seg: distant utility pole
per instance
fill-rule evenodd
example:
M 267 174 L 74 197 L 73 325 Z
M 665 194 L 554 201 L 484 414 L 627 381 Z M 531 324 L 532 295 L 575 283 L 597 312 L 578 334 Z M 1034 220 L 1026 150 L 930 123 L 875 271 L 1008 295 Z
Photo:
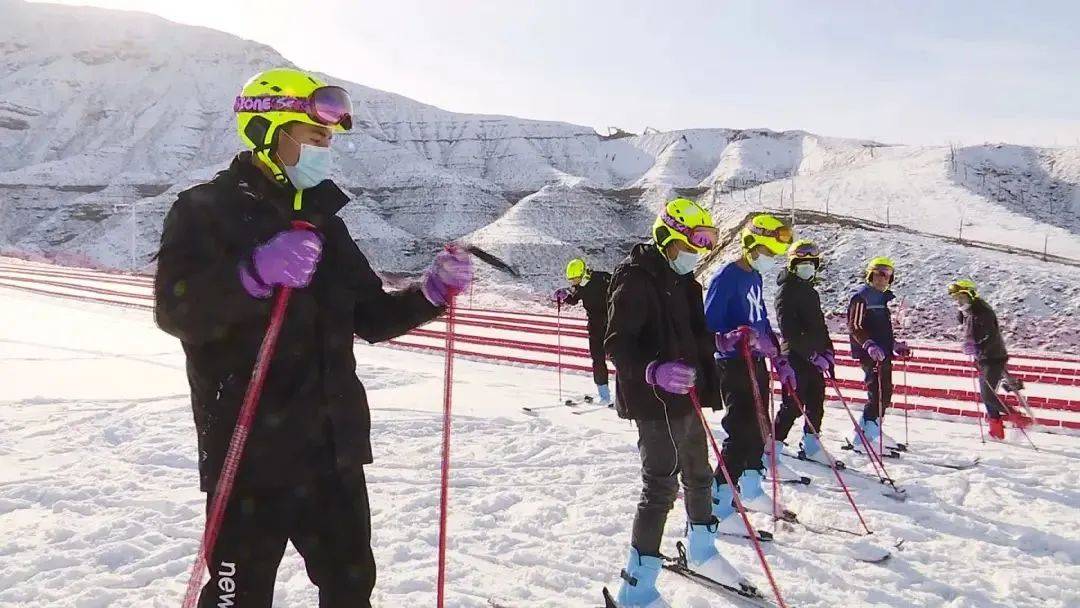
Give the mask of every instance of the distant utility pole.
M 793 229 L 796 222 L 795 218 L 796 204 L 796 186 L 795 177 L 794 173 L 791 177 L 791 184 L 792 188 L 791 195 L 791 213 L 790 224 Z

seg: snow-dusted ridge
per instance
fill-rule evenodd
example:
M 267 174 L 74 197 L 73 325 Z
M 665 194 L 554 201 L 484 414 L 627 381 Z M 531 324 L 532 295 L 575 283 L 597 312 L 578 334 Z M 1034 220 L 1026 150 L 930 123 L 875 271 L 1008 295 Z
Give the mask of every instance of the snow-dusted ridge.
M 621 260 L 630 244 L 644 237 L 659 204 L 675 195 L 690 196 L 708 205 L 722 225 L 731 228 L 753 208 L 788 209 L 793 202 L 800 209 L 872 221 L 934 237 L 981 241 L 1080 261 L 1080 148 L 1045 149 L 992 145 L 961 148 L 890 145 L 789 130 L 705 128 L 607 138 L 586 127 L 559 122 L 449 112 L 391 93 L 331 78 L 353 93 L 357 128 L 337 140 L 335 178 L 355 199 L 342 214 L 378 269 L 390 274 L 416 274 L 440 245 L 451 238 L 474 242 L 518 265 L 526 279 L 512 284 L 496 274 L 481 272 L 481 285 L 534 300 L 558 283 L 566 259 L 583 254 L 596 266 L 609 267 Z M 146 14 L 0 0 L 0 227 L 0 253 L 50 257 L 90 265 L 149 271 L 164 214 L 178 192 L 223 168 L 238 148 L 229 107 L 241 83 L 260 69 L 289 63 L 271 48 L 216 31 L 177 24 Z M 997 267 L 1033 291 L 1072 271 L 1005 255 L 975 279 L 994 282 Z M 876 227 L 842 263 L 854 267 L 866 256 L 898 247 L 908 237 Z M 1072 311 L 1068 293 L 1061 291 L 1030 311 L 1036 321 Z M 920 254 L 898 260 L 927 294 L 940 295 L 919 268 Z

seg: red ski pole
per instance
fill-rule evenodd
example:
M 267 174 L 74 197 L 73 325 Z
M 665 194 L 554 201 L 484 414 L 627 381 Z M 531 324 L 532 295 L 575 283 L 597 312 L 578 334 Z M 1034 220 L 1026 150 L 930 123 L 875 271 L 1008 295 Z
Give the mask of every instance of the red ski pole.
M 444 378 L 443 419 L 441 463 L 440 508 L 438 555 L 437 601 L 437 608 L 443 608 L 445 597 L 446 554 L 448 516 L 448 498 L 450 463 L 451 417 L 455 339 L 455 320 L 454 295 L 451 294 L 447 303 Z
M 274 354 L 292 290 L 287 287 L 280 287 L 275 295 L 269 323 L 254 364 L 252 375 L 243 400 L 221 471 L 216 484 L 201 544 L 191 572 L 182 608 L 192 608 L 198 600 L 204 571 L 214 549 L 249 433 L 254 419 L 270 362 Z M 295 230 L 314 230 L 314 226 L 308 222 L 294 221 L 291 226 Z
M 831 375 L 827 377 L 830 381 L 830 385 L 848 414 L 851 421 L 858 436 L 866 448 L 869 460 L 880 480 L 884 483 L 888 483 L 896 489 L 895 483 L 885 470 L 883 462 L 872 445 L 867 439 L 861 427 L 858 423 L 845 399 L 839 389 L 834 378 Z
M 875 365 L 875 373 L 877 377 L 878 394 L 877 392 L 878 410 L 879 439 L 878 454 L 884 454 L 883 444 L 884 432 L 883 424 L 884 422 L 884 396 L 882 388 L 882 373 L 883 367 L 880 361 Z
M 763 445 L 767 441 L 771 441 L 772 436 L 766 418 L 765 408 L 759 391 L 750 344 L 748 339 L 744 337 L 742 345 L 743 358 L 746 364 L 756 411 L 760 435 Z M 778 491 L 779 485 L 776 464 L 775 443 L 770 451 L 770 471 L 772 479 L 773 498 L 773 511 L 774 523 L 780 517 L 778 501 Z
M 975 394 L 975 411 L 980 433 L 981 443 L 986 444 L 982 421 L 983 415 L 981 410 L 978 396 L 981 392 L 979 389 L 978 380 L 977 376 L 973 378 L 973 386 Z M 978 369 L 976 361 L 974 357 L 972 357 L 971 361 L 976 370 Z
M 873 534 L 866 523 L 853 498 L 847 485 L 843 479 L 835 460 L 821 441 L 821 436 L 819 431 L 812 422 L 809 417 L 803 404 L 795 391 L 789 388 L 788 393 L 793 399 L 803 416 L 806 424 L 810 427 L 811 432 L 817 437 L 820 448 L 827 458 L 830 467 L 836 477 L 856 515 L 867 534 Z
M 736 508 L 740 515 L 756 553 L 780 607 L 787 608 L 777 583 L 770 568 L 758 538 L 757 533 L 749 519 L 747 512 L 741 500 L 740 493 L 736 484 L 725 464 L 719 447 L 704 414 L 696 387 L 692 386 L 689 395 L 718 461 L 719 467 L 727 483 L 732 490 Z
M 561 362 L 562 358 L 561 335 L 561 300 L 557 304 L 557 369 L 558 395 L 559 403 L 562 404 L 563 402 L 562 381 L 562 366 Z
M 901 358 L 902 366 L 903 380 L 904 392 L 903 390 L 904 400 L 905 444 L 910 449 L 909 429 L 908 420 L 908 415 L 910 407 L 908 397 L 910 390 L 910 385 L 908 384 L 907 365 L 907 357 Z

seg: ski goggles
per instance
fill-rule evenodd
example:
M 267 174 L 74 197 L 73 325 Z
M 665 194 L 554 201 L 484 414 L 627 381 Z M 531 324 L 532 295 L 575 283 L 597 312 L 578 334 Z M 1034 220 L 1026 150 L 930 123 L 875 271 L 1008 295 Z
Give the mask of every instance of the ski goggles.
M 238 96 L 234 102 L 234 113 L 290 112 L 304 114 L 318 124 L 329 126 L 339 126 L 346 130 L 350 130 L 352 126 L 351 110 L 351 98 L 345 89 L 335 86 L 324 86 L 316 89 L 306 98 L 287 96 L 256 96 L 252 97 Z
M 894 274 L 894 270 L 887 266 L 876 266 L 871 269 L 871 274 L 876 274 L 892 281 Z
M 767 229 L 752 224 L 747 227 L 750 233 L 755 235 L 774 239 L 780 243 L 790 245 L 793 241 L 794 234 L 792 229 L 785 225 L 780 226 L 774 229 Z
M 789 257 L 793 260 L 810 260 L 817 261 L 821 256 L 820 248 L 816 245 L 812 243 L 807 243 L 803 242 L 793 249 L 789 250 Z
M 664 212 L 662 216 L 664 224 L 670 228 L 683 235 L 691 245 L 697 248 L 710 250 L 714 248 L 718 241 L 718 232 L 717 228 L 710 226 L 699 226 L 694 228 L 690 228 L 679 222 Z

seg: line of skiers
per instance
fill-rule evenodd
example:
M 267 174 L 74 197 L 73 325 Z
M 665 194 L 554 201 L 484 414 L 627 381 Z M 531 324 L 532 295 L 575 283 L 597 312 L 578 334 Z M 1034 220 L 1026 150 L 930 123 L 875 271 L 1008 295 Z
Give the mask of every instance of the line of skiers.
M 704 289 L 693 273 L 703 255 L 718 246 L 718 232 L 708 210 L 681 197 L 667 203 L 655 219 L 651 241 L 637 245 L 610 276 L 588 268 L 582 259 L 572 260 L 566 273 L 573 286 L 556 291 L 554 299 L 562 305 L 582 301 L 589 317 L 590 346 L 600 398 L 607 395 L 605 353 L 616 364 L 616 412 L 637 425 L 643 487 L 632 530 L 631 547 L 616 602 L 623 608 L 656 608 L 667 606 L 655 584 L 663 563 L 660 544 L 667 515 L 673 507 L 681 481 L 687 517 L 686 541 L 688 566 L 709 578 L 736 588 L 752 586 L 719 552 L 714 541 L 719 535 L 748 535 L 734 502 L 736 490 L 747 510 L 776 514 L 773 498 L 764 488 L 770 452 L 775 453 L 778 481 L 798 476 L 779 459 L 793 423 L 807 410 L 798 457 L 828 464 L 815 429 L 821 428 L 827 379 L 835 378 L 835 352 L 815 285 L 822 262 L 821 247 L 808 240 L 795 241 L 792 229 L 772 214 L 755 214 L 739 235 L 740 255 L 723 266 Z M 851 352 L 862 368 L 868 398 L 852 444 L 861 452 L 863 435 L 872 446 L 895 450 L 904 447 L 882 432 L 881 419 L 891 402 L 893 359 L 912 357 L 911 347 L 895 338 L 890 308 L 896 265 L 887 257 L 876 257 L 865 266 L 864 283 L 850 299 L 847 312 Z M 974 282 L 965 279 L 950 284 L 948 292 L 956 301 L 963 326 L 964 352 L 976 358 L 993 437 L 1002 438 L 1005 409 L 995 392 L 1003 377 L 1007 353 L 992 309 L 976 294 Z M 721 458 L 738 488 L 731 488 L 720 470 L 709 467 L 706 431 L 691 402 L 692 391 L 706 408 L 726 411 L 721 422 L 726 433 Z M 763 296 L 763 277 L 778 271 L 775 306 L 780 332 L 774 331 Z M 772 395 L 767 359 L 782 386 L 782 404 L 772 422 L 763 406 Z
M 370 412 L 353 356 L 354 336 L 373 342 L 388 340 L 434 319 L 469 285 L 473 272 L 470 255 L 451 246 L 437 254 L 420 282 L 404 290 L 388 292 L 338 214 L 349 199 L 329 177 L 333 135 L 352 129 L 349 93 L 306 72 L 284 67 L 258 73 L 244 85 L 233 105 L 238 137 L 247 149 L 211 180 L 179 193 L 164 222 L 154 286 L 155 319 L 160 328 L 179 339 L 185 353 L 197 439 L 200 486 L 210 512 L 240 409 L 273 311 L 275 294 L 293 289 L 259 403 L 215 545 L 206 547 L 210 575 L 197 605 L 270 608 L 277 569 L 289 541 L 302 556 L 323 608 L 368 607 L 376 577 L 365 469 L 372 461 Z M 656 218 L 650 242 L 638 245 L 612 275 L 590 271 L 580 260 L 567 269 L 573 287 L 557 296 L 562 304 L 583 303 L 588 312 L 595 381 L 602 400 L 608 398 L 605 354 L 616 362 L 618 415 L 637 420 L 644 485 L 620 602 L 625 606 L 664 606 L 655 587 L 662 530 L 682 480 L 688 515 L 691 566 L 716 580 L 747 584 L 717 550 L 713 539 L 732 519 L 731 490 L 710 469 L 704 427 L 693 418 L 692 387 L 710 409 L 726 408 L 724 457 L 750 507 L 761 509 L 764 433 L 756 427 L 752 396 L 768 394 L 767 357 L 789 391 L 798 390 L 812 415 L 820 420 L 823 394 L 816 382 L 833 366 L 832 348 L 812 283 L 821 255 L 812 243 L 792 243 L 792 230 L 774 217 L 759 214 L 742 233 L 742 255 L 713 279 L 706 296 L 692 274 L 702 254 L 717 246 L 718 234 L 709 213 L 688 199 L 670 201 Z M 978 356 L 986 385 L 996 387 L 1006 356 L 993 315 L 970 283 L 958 282 L 951 291 L 963 310 L 971 351 Z M 877 293 L 863 289 L 858 346 L 867 359 L 882 363 L 897 353 L 886 306 L 893 264 L 882 262 L 867 269 Z M 780 338 L 772 331 L 762 297 L 762 272 L 787 253 L 787 273 L 781 277 Z M 775 434 L 782 440 L 796 417 L 785 401 Z M 816 438 L 804 435 L 803 450 L 813 458 Z M 889 367 L 873 367 L 885 388 Z M 871 407 L 864 416 L 867 425 L 881 412 Z M 1000 419 L 1002 407 L 987 402 Z

